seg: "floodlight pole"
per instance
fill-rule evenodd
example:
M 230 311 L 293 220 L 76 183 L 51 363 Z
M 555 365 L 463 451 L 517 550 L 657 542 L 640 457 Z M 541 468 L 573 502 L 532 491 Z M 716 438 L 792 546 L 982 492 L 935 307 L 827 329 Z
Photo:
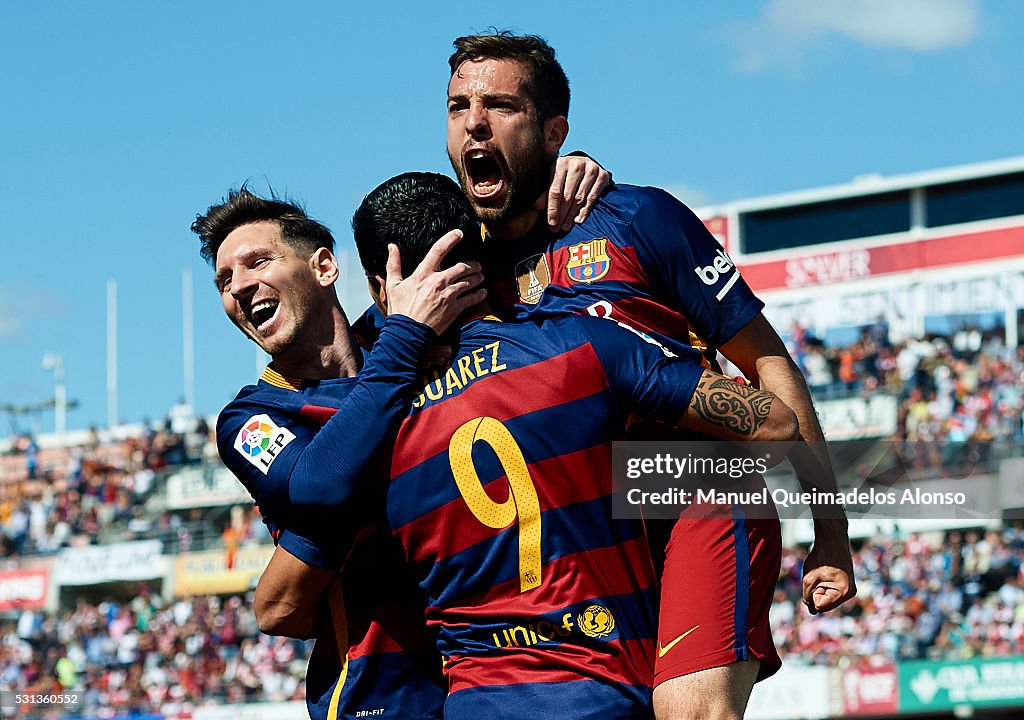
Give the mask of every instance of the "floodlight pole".
M 189 412 L 194 415 L 196 406 L 195 385 L 194 327 L 193 322 L 193 294 L 191 269 L 185 268 L 182 274 L 182 305 L 183 327 L 183 369 L 184 399 L 189 408 Z
M 67 401 L 66 386 L 64 380 L 64 361 L 60 354 L 47 352 L 44 356 L 42 362 L 43 368 L 54 372 L 54 382 L 55 433 L 59 436 L 63 436 L 66 432 L 66 423 Z
M 107 377 L 106 381 L 107 395 L 107 428 L 112 428 L 116 426 L 118 421 L 118 399 L 117 316 L 117 282 L 111 278 L 107 283 Z

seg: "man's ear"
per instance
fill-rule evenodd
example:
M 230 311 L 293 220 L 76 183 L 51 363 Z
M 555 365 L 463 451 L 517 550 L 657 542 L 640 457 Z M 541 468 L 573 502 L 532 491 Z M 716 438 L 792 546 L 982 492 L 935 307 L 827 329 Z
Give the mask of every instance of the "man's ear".
M 388 316 L 387 303 L 387 294 L 385 284 L 383 280 L 380 276 L 371 276 L 367 279 L 370 294 L 375 304 L 384 316 Z
M 336 282 L 340 275 L 340 268 L 337 260 L 333 253 L 326 248 L 322 247 L 316 250 L 310 257 L 309 262 L 317 281 L 321 287 L 330 287 Z
M 569 130 L 568 122 L 566 116 L 558 115 L 544 121 L 543 130 L 545 149 L 549 156 L 556 157 L 559 153 L 561 148 L 567 137 Z

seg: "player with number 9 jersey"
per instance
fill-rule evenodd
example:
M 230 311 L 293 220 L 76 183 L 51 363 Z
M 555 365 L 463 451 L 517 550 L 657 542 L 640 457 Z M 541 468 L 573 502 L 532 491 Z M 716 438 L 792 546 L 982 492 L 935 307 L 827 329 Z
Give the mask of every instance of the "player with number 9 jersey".
M 433 374 L 417 398 L 397 437 L 386 504 L 387 521 L 428 597 L 427 622 L 437 628 L 449 691 L 444 717 L 451 719 L 507 716 L 514 709 L 531 718 L 562 718 L 569 710 L 577 718 L 636 718 L 650 715 L 658 588 L 640 521 L 612 520 L 611 441 L 620 436 L 633 412 L 672 423 L 680 422 L 703 371 L 699 364 L 679 359 L 624 327 L 591 318 L 570 317 L 539 324 L 476 320 L 461 327 L 456 357 L 446 372 Z
M 487 273 L 502 304 L 514 307 L 518 319 L 540 320 L 577 312 L 614 320 L 642 330 L 677 353 L 718 371 L 717 350 L 759 315 L 764 306 L 747 285 L 730 256 L 690 210 L 662 189 L 619 184 L 606 192 L 583 223 L 556 237 L 540 224 L 517 241 L 487 241 Z M 768 614 L 781 561 L 781 534 L 778 519 L 749 519 L 739 507 L 735 519 L 691 521 L 684 518 L 673 527 L 667 543 L 660 537 L 655 552 L 665 551 L 662 596 L 671 600 L 662 603 L 655 684 L 687 674 L 750 659 L 760 660 L 758 680 L 774 674 L 782 665 L 770 631 Z M 694 436 L 651 424 L 640 424 L 630 433 L 634 439 L 680 439 Z M 703 642 L 675 648 L 673 640 L 699 624 Z

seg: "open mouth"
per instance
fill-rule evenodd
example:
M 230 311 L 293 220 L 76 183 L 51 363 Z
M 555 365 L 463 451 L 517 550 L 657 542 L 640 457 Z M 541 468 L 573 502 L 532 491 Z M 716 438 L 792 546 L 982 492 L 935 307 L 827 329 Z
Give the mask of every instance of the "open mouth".
M 276 315 L 279 304 L 277 301 L 267 300 L 255 304 L 250 311 L 251 319 L 257 330 L 263 330 L 265 325 L 269 323 Z
M 483 200 L 494 197 L 503 189 L 505 185 L 501 166 L 495 157 L 486 151 L 477 149 L 467 152 L 464 156 L 464 162 L 469 182 L 470 189 L 475 198 Z

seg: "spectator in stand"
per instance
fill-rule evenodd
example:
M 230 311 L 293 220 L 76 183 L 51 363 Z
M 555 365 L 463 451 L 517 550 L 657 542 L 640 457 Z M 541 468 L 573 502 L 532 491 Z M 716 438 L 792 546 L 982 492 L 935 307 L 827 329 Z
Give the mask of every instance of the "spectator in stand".
M 821 390 L 831 385 L 834 381 L 825 352 L 823 342 L 811 338 L 807 343 L 806 351 L 803 355 L 802 369 L 807 377 L 809 386 L 814 390 Z
M 230 510 L 230 519 L 222 534 L 222 539 L 226 556 L 226 566 L 229 570 L 233 568 L 239 547 L 246 538 L 247 533 L 251 527 L 245 524 L 243 508 L 236 506 Z

